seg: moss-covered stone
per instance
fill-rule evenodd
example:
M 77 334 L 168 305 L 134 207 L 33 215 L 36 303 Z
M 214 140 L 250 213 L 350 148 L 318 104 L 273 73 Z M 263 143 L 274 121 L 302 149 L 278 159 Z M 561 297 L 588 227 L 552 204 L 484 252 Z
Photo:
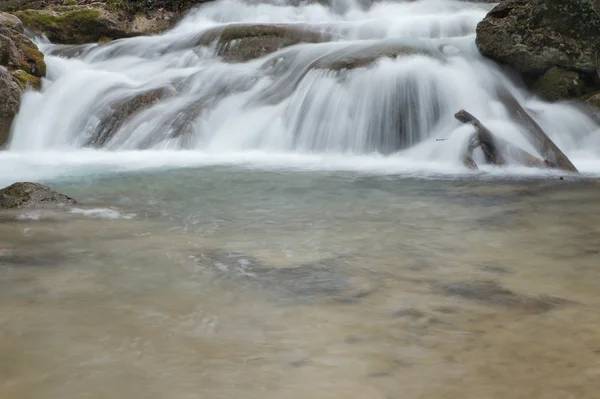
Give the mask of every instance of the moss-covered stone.
M 6 66 L 10 69 L 20 69 L 36 77 L 43 77 L 46 73 L 46 66 L 43 55 L 32 41 L 24 35 L 16 31 L 0 26 L 0 64 Z
M 551 101 L 557 101 L 563 99 L 580 97 L 585 86 L 585 84 L 579 73 L 574 71 L 570 71 L 557 67 L 552 67 L 541 77 L 535 82 L 532 89 L 537 95 L 546 100 Z
M 17 31 L 17 32 L 21 33 L 25 32 L 21 21 L 15 16 L 11 14 L 0 12 L 0 26 Z
M 29 10 L 17 12 L 16 16 L 20 18 L 26 27 L 44 34 L 52 41 L 60 43 L 81 43 L 97 41 L 101 37 L 106 36 L 111 37 L 115 33 L 106 21 L 102 20 L 100 11 L 92 8 L 72 9 L 65 8 L 58 10 Z
M 482 54 L 513 67 L 522 73 L 538 77 L 551 67 L 556 66 L 589 74 L 596 73 L 596 53 L 600 39 L 600 16 L 592 9 L 592 0 L 505 0 L 495 7 L 477 26 L 477 44 Z
M 527 83 L 535 83 L 534 89 L 547 99 L 572 98 L 600 88 L 597 74 L 600 45 L 600 16 L 593 10 L 593 0 L 505 0 L 496 6 L 477 26 L 477 44 L 482 54 L 501 63 L 511 66 L 523 75 Z M 557 82 L 556 88 L 551 86 Z
M 15 17 L 9 16 L 0 20 L 0 149 L 6 144 L 14 118 L 18 111 L 22 91 L 28 87 L 39 89 L 41 85 L 41 78 L 47 73 L 43 55 L 34 43 L 21 33 L 22 27 L 21 22 Z
M 102 3 L 93 3 L 88 5 L 52 6 L 37 10 L 32 9 L 21 11 L 15 13 L 27 28 L 45 35 L 54 43 L 75 44 L 80 44 L 98 42 L 107 42 L 115 39 L 159 33 L 171 27 L 177 19 L 173 13 L 162 10 L 142 15 L 131 15 L 121 10 L 116 11 Z
M 162 9 L 179 12 L 184 11 L 192 7 L 211 0 L 107 0 L 107 4 L 114 10 L 126 10 L 131 13 L 143 13 L 158 9 Z
M 28 88 L 32 88 L 36 90 L 41 90 L 41 78 L 39 77 L 33 76 L 22 70 L 16 70 L 11 73 L 12 76 L 17 83 L 23 90 Z

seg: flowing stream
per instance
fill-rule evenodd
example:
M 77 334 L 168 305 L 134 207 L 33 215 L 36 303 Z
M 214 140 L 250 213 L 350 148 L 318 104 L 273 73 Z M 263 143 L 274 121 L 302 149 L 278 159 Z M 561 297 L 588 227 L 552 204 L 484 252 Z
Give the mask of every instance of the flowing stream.
M 79 200 L 82 205 L 66 210 L 32 210 L 0 213 L 0 398 L 46 399 L 339 398 L 399 399 L 428 398 L 595 398 L 600 388 L 600 214 L 598 208 L 600 165 L 599 124 L 577 105 L 539 101 L 499 66 L 477 54 L 474 29 L 493 4 L 438 0 L 371 3 L 337 0 L 328 5 L 304 2 L 219 0 L 194 9 L 170 31 L 158 36 L 123 39 L 104 45 L 60 46 L 36 38 L 45 55 L 49 73 L 40 92 L 26 92 L 6 150 L 0 153 L 0 186 L 23 180 L 42 182 Z M 466 168 L 459 157 L 473 129 L 455 120 L 453 114 L 464 108 L 505 139 L 535 153 L 497 94 L 499 88 L 512 94 L 577 166 L 582 176 L 518 166 Z M 246 62 L 231 62 L 207 36 L 216 29 L 258 23 L 305 29 L 327 41 L 292 45 Z

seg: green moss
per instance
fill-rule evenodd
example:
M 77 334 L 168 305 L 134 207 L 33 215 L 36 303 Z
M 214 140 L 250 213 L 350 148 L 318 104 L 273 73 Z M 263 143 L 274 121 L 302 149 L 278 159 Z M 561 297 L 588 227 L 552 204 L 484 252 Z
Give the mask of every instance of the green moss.
M 27 28 L 46 34 L 51 41 L 62 43 L 74 43 L 79 44 L 89 42 L 95 42 L 102 36 L 110 37 L 111 33 L 107 25 L 99 20 L 101 15 L 100 11 L 89 8 L 80 8 L 60 7 L 60 12 L 53 12 L 30 10 L 22 11 L 14 14 L 20 19 Z
M 15 14 L 26 26 L 43 31 L 57 29 L 67 29 L 76 27 L 79 24 L 84 24 L 91 21 L 95 21 L 100 15 L 99 11 L 90 9 L 81 9 L 79 10 L 72 10 L 68 12 L 56 15 L 32 10 L 21 11 Z
M 106 3 L 111 9 L 118 10 L 124 10 L 131 13 L 142 13 L 161 8 L 172 11 L 182 11 L 207 0 L 107 0 Z
M 22 89 L 26 89 L 26 88 L 30 87 L 36 90 L 41 90 L 41 78 L 33 76 L 22 70 L 16 70 L 12 72 L 12 76 Z
M 103 36 L 99 38 L 98 41 L 99 44 L 103 44 L 111 42 L 113 39 L 109 37 L 105 36 Z

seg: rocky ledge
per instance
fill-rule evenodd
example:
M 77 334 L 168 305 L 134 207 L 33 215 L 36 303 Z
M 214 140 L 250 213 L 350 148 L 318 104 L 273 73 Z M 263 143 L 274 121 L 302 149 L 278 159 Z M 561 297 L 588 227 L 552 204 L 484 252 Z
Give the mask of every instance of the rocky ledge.
M 581 98 L 591 100 L 600 97 L 593 94 L 600 93 L 600 80 L 598 70 L 600 43 L 600 18 L 593 6 L 592 0 L 504 0 L 493 9 L 477 26 L 477 44 L 482 54 L 500 63 L 510 66 L 520 73 L 531 89 L 544 99 L 552 101 L 564 99 Z
M 73 205 L 78 202 L 70 197 L 51 190 L 50 188 L 37 183 L 25 182 L 19 182 L 0 190 L 0 209 L 27 208 L 43 208 L 69 205 Z
M 22 22 L 15 16 L 0 12 L 0 149 L 7 140 L 14 117 L 18 111 L 22 92 L 28 88 L 39 89 L 41 84 L 41 78 L 46 75 L 46 67 L 43 55 L 32 41 L 25 36 Z

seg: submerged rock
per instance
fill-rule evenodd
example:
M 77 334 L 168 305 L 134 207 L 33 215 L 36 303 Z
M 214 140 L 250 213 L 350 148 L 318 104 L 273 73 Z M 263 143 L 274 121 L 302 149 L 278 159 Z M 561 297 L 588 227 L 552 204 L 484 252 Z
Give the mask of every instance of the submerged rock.
M 39 208 L 69 205 L 73 205 L 78 202 L 72 198 L 54 191 L 48 187 L 37 183 L 25 182 L 19 182 L 0 190 L 0 209 L 23 208 Z
M 373 279 L 372 275 L 356 271 L 351 274 L 345 266 L 346 257 L 337 257 L 325 259 L 311 263 L 306 263 L 284 267 L 279 267 L 267 265 L 255 258 L 242 253 L 219 251 L 206 251 L 197 259 L 211 265 L 218 274 L 243 284 L 266 290 L 278 296 L 283 302 L 300 303 L 326 299 L 331 299 L 344 303 L 352 303 L 357 302 L 375 292 L 379 288 L 379 283 Z
M 321 43 L 331 39 L 331 35 L 313 29 L 309 27 L 296 24 L 234 24 L 207 30 L 199 39 L 197 44 L 206 46 L 216 42 L 217 54 L 222 57 L 225 62 L 244 62 L 264 56 L 286 47 L 301 43 Z
M 39 89 L 41 85 L 41 79 L 46 73 L 46 66 L 43 55 L 32 41 L 23 34 L 23 27 L 19 19 L 9 14 L 0 13 L 0 148 L 5 144 L 8 138 L 13 121 L 19 108 L 22 91 L 29 87 Z
M 143 15 L 137 14 L 133 16 L 123 11 L 116 10 L 101 3 L 93 3 L 88 5 L 54 6 L 42 9 L 32 9 L 16 12 L 15 15 L 22 20 L 24 26 L 29 29 L 44 34 L 53 42 L 58 43 L 79 44 L 95 42 L 106 42 L 114 39 L 145 35 L 155 34 L 172 27 L 177 18 L 175 13 L 164 10 L 156 10 Z
M 477 26 L 477 44 L 481 53 L 490 58 L 514 68 L 524 76 L 526 81 L 532 83 L 546 75 L 537 85 L 538 90 L 546 97 L 552 99 L 576 97 L 580 94 L 580 90 L 591 92 L 598 86 L 597 61 L 596 57 L 600 42 L 600 18 L 593 8 L 593 2 L 589 0 L 506 0 L 497 5 Z M 557 78 L 559 87 L 549 90 L 549 88 Z M 580 75 L 578 80 L 574 74 Z

